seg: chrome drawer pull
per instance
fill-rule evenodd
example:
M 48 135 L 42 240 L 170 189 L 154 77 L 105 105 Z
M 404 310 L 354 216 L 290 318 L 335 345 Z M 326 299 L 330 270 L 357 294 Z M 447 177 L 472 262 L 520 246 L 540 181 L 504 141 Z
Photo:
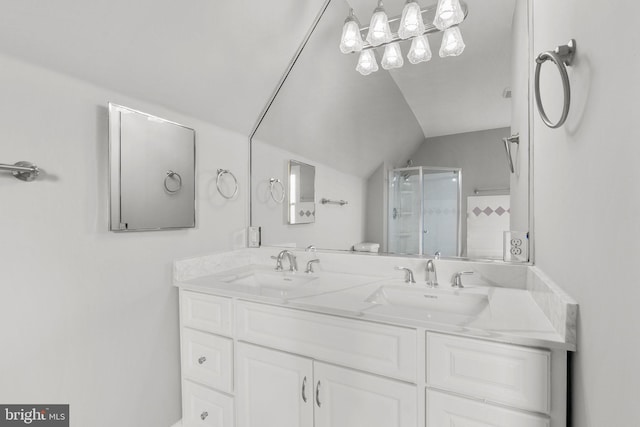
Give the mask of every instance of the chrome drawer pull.
M 306 402 L 307 404 L 306 389 L 307 377 L 305 376 L 303 380 L 302 387 L 302 398 L 305 404 Z
M 319 380 L 317 383 L 316 390 L 316 403 L 318 407 L 321 407 L 321 404 L 319 396 L 321 384 Z
M 198 359 L 198 363 L 201 365 L 205 363 L 207 359 L 205 359 L 207 358 L 203 356 Z
M 202 412 L 200 416 L 202 420 L 205 420 L 208 416 L 209 415 L 208 412 L 204 411 L 206 412 Z

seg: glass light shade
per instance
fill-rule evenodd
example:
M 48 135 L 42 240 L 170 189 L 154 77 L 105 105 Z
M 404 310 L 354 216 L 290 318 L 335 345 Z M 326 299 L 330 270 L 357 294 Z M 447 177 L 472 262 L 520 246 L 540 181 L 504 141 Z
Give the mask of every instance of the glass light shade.
M 382 61 L 382 67 L 386 70 L 403 67 L 404 63 L 399 43 L 395 42 L 390 44 L 385 47 L 385 49 Z
M 439 0 L 433 24 L 440 30 L 444 30 L 460 23 L 464 20 L 464 13 L 460 4 L 459 0 Z
M 388 21 L 388 18 L 383 6 L 382 1 L 380 1 L 378 7 L 375 9 L 370 22 L 369 31 L 366 40 L 373 46 L 378 46 L 384 43 L 389 43 L 392 39 L 392 35 Z
M 401 39 L 407 39 L 411 37 L 423 35 L 425 28 L 419 4 L 414 0 L 408 0 L 403 10 L 399 28 L 398 35 Z
M 345 21 L 343 28 L 340 46 L 341 52 L 346 54 L 354 52 L 361 51 L 364 43 L 360 31 L 359 24 L 353 13 L 353 9 L 350 9 L 349 15 Z
M 462 37 L 459 27 L 455 26 L 445 30 L 442 41 L 441 47 L 439 53 L 440 57 L 457 56 L 463 52 L 465 48 L 465 44 Z
M 374 72 L 378 71 L 378 65 L 375 56 L 374 51 L 371 49 L 367 50 L 363 50 L 360 54 L 357 65 L 356 70 L 361 74 L 366 76 Z
M 408 54 L 408 59 L 412 64 L 416 64 L 428 61 L 432 58 L 432 54 L 427 37 L 424 35 L 413 39 L 410 50 Z

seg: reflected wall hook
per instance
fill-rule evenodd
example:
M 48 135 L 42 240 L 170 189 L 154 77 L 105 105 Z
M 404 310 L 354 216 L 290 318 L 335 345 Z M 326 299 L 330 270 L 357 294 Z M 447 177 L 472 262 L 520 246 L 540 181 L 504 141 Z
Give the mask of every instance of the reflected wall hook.
M 576 41 L 572 38 L 567 45 L 558 46 L 554 51 L 542 52 L 536 59 L 535 82 L 535 93 L 536 103 L 541 117 L 544 123 L 549 127 L 553 129 L 560 127 L 565 123 L 569 112 L 571 94 L 569 78 L 566 67 L 572 65 L 576 50 Z M 553 123 L 548 117 L 545 111 L 541 100 L 540 87 L 540 73 L 542 64 L 550 59 L 557 67 L 562 80 L 564 97 L 563 110 L 560 118 L 557 123 Z
M 34 180 L 39 175 L 40 171 L 37 165 L 24 161 L 20 161 L 12 165 L 4 164 L 0 164 L 0 171 L 5 171 L 12 172 L 13 176 L 21 180 L 29 182 Z
M 511 136 L 502 139 L 505 149 L 509 168 L 511 173 L 515 172 L 514 164 L 511 151 L 511 143 L 519 144 L 519 134 L 515 134 Z

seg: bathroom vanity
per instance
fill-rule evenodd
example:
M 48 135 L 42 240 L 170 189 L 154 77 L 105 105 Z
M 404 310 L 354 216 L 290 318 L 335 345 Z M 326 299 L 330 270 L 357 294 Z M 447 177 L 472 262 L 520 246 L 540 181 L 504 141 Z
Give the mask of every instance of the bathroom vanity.
M 539 282 L 520 289 L 478 285 L 488 270 L 502 267 L 462 264 L 481 272 L 463 289 L 452 289 L 446 279 L 435 289 L 425 288 L 420 269 L 427 260 L 415 259 L 409 261 L 416 273 L 417 284 L 405 284 L 402 276 L 385 265 L 398 262 L 398 258 L 355 256 L 348 254 L 317 254 L 323 270 L 318 273 L 275 271 L 271 256 L 279 250 L 263 248 L 216 255 L 177 263 L 175 276 L 180 295 L 183 414 L 183 426 L 250 427 L 264 426 L 293 427 L 311 426 L 322 427 L 399 427 L 484 426 L 561 427 L 566 425 L 567 351 L 576 350 L 571 329 L 575 322 L 576 304 L 552 286 L 544 292 Z M 523 272 L 509 273 L 535 283 L 525 265 Z M 440 260 L 435 264 L 442 271 L 459 267 Z M 554 326 L 560 318 L 568 327 L 563 331 Z M 305 252 L 298 252 L 298 261 L 306 261 Z M 556 314 L 548 318 L 549 306 Z M 387 275 L 377 274 L 388 269 Z

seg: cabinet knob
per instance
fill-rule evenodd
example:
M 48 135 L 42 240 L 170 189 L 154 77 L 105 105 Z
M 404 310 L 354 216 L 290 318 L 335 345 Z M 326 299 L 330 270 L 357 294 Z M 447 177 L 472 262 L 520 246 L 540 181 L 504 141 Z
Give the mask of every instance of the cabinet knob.
M 198 363 L 202 365 L 203 364 L 205 363 L 207 359 L 205 358 L 207 357 L 203 356 L 198 359 Z
M 201 419 L 204 420 L 208 417 L 209 413 L 208 415 L 208 412 L 204 411 L 206 412 L 202 412 L 200 416 Z

